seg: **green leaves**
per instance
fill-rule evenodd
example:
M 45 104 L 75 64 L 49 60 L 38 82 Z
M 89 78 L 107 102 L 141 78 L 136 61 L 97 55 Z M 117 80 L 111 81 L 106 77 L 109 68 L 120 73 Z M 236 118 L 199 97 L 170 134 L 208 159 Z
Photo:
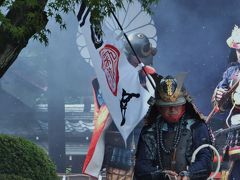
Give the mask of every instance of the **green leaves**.
M 51 32 L 49 29 L 44 28 L 44 29 L 37 33 L 33 35 L 33 39 L 38 40 L 46 46 L 47 46 L 49 41 L 48 40 L 47 35 L 52 33 Z
M 43 180 L 41 179 L 50 180 L 58 180 L 57 176 L 55 166 L 43 149 L 31 142 L 22 138 L 12 136 L 4 135 L 0 135 L 0 177 L 9 178 L 14 175 L 21 177 L 24 180 L 30 179 L 35 180 Z M 18 177 L 12 177 L 13 180 Z M 18 178 L 20 180 L 22 179 Z
M 44 13 L 41 12 L 39 1 L 35 0 L 14 0 L 16 1 L 9 0 L 5 0 L 3 4 L 2 3 L 2 7 L 5 7 L 5 11 L 8 10 L 7 14 L 2 12 L 0 12 L 0 17 L 1 29 L 8 34 L 10 40 L 15 41 L 15 42 L 28 41 L 30 35 L 33 31 L 37 32 L 37 33 L 41 31 L 43 24 L 46 24 L 46 18 L 44 17 Z
M 5 1 L 0 1 L 0 5 L 6 9 L 10 10 L 14 10 L 14 13 L 20 14 L 25 16 L 25 22 L 18 22 L 18 24 L 12 22 L 5 16 L 0 9 L 0 22 L 3 29 L 9 32 L 12 37 L 17 40 L 24 39 L 30 30 L 35 29 L 36 33 L 33 38 L 38 40 L 46 45 L 48 44 L 48 40 L 47 36 L 50 32 L 50 30 L 43 27 L 42 26 L 45 20 L 42 14 L 46 13 L 47 17 L 54 18 L 56 23 L 59 24 L 60 29 L 66 29 L 66 24 L 62 17 L 62 13 L 66 14 L 74 11 L 76 6 L 83 1 L 81 0 L 56 0 L 52 1 L 42 0 L 3 0 Z M 95 27 L 95 29 L 101 33 L 101 24 L 106 16 L 110 16 L 112 12 L 114 12 L 119 8 L 123 8 L 123 0 L 115 0 L 115 3 L 112 3 L 111 0 L 84 0 L 88 7 L 90 7 L 92 16 L 91 20 Z M 151 13 L 151 5 L 158 2 L 160 0 L 139 0 L 144 10 Z M 127 0 L 128 4 L 134 2 L 134 0 Z M 45 8 L 42 6 L 46 6 Z

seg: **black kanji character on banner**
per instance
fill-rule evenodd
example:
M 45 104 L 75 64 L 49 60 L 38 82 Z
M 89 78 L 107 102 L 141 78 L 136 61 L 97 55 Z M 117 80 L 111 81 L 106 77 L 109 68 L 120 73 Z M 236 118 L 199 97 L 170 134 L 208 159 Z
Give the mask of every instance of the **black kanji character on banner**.
M 137 98 L 141 97 L 140 96 L 139 92 L 138 94 L 132 93 L 127 93 L 126 90 L 123 89 L 122 93 L 122 97 L 120 101 L 120 105 L 122 116 L 122 120 L 121 125 L 122 127 L 125 123 L 125 114 L 127 109 L 127 105 L 128 103 L 133 97 Z

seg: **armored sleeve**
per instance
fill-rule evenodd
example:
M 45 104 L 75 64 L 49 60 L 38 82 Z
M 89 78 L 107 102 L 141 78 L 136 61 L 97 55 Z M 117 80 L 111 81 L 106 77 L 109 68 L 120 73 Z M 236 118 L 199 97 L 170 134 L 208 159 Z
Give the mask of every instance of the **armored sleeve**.
M 138 144 L 138 149 L 136 157 L 135 174 L 135 176 L 136 180 L 147 180 L 145 179 L 152 180 L 156 180 L 161 179 L 162 174 L 161 172 L 156 165 L 155 161 L 156 153 L 156 141 L 154 136 L 154 132 L 152 128 L 146 128 L 142 131 Z
M 233 75 L 238 71 L 239 71 L 238 66 L 232 66 L 230 67 L 224 72 L 222 80 L 219 82 L 213 94 L 212 99 L 211 101 L 214 106 L 215 106 L 217 102 L 216 102 L 215 98 L 217 90 L 217 89 L 221 88 L 223 89 L 227 89 L 231 88 L 229 87 L 231 82 L 232 82 Z M 230 101 L 228 101 L 225 103 L 220 107 L 219 107 L 221 111 L 225 111 L 224 110 L 229 108 L 232 104 L 232 102 Z
M 232 74 L 235 70 L 235 66 L 232 66 L 228 68 L 223 74 L 222 80 L 218 83 L 217 88 L 219 88 L 228 89 L 229 87 L 229 83 L 230 83 L 229 79 L 230 79 Z

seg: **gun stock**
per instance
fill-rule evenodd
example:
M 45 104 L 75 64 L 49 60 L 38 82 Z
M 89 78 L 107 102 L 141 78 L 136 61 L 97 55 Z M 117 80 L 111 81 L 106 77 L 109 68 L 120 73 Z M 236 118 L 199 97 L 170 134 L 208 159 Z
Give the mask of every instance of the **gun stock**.
M 239 84 L 240 80 L 239 80 L 226 92 L 218 103 L 218 107 L 220 107 L 224 105 L 230 98 L 233 92 L 235 91 Z
M 220 107 L 224 107 L 222 106 L 230 99 L 233 92 L 235 91 L 239 84 L 240 80 L 239 78 L 238 81 L 223 95 L 220 101 L 218 101 L 210 113 L 207 117 L 206 122 L 210 122 L 208 121 L 219 111 Z

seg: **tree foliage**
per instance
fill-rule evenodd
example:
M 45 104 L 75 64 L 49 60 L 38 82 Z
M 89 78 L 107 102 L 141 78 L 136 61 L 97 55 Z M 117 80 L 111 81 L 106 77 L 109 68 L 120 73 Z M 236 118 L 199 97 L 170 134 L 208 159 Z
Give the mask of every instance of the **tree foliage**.
M 23 177 L 12 174 L 0 174 L 0 179 L 3 180 L 32 180 L 28 178 L 23 178 Z
M 52 32 L 48 29 L 46 27 L 49 18 L 54 18 L 59 25 L 61 29 L 66 29 L 66 24 L 62 18 L 62 14 L 72 12 L 74 12 L 77 5 L 84 1 L 85 1 L 86 5 L 90 7 L 91 13 L 91 20 L 94 25 L 96 30 L 101 30 L 101 24 L 104 18 L 114 12 L 119 8 L 124 8 L 122 0 L 116 0 L 113 4 L 111 0 L 0 0 L 0 68 L 0 77 L 2 76 L 15 60 L 23 48 L 27 46 L 29 39 L 33 38 L 38 40 L 46 45 L 48 44 L 48 34 Z M 151 13 L 151 5 L 158 2 L 160 0 L 139 0 L 141 3 L 144 10 Z M 135 0 L 126 0 L 127 2 L 131 3 Z
M 0 11 L 0 20 L 1 24 L 5 30 L 9 32 L 11 36 L 12 36 L 16 39 L 21 39 L 25 37 L 28 32 L 28 28 L 32 26 L 36 27 L 37 31 L 33 38 L 40 40 L 39 41 L 46 44 L 48 43 L 47 33 L 48 35 L 51 31 L 45 27 L 41 29 L 41 22 L 44 22 L 44 18 L 41 16 L 39 16 L 39 12 L 35 9 L 45 9 L 47 18 L 54 18 L 59 25 L 61 29 L 66 29 L 66 24 L 63 20 L 61 14 L 64 13 L 66 14 L 70 12 L 74 12 L 77 4 L 81 3 L 81 0 L 57 0 L 53 1 L 41 0 L 0 0 L 0 4 L 2 8 Z M 86 4 L 90 7 L 93 15 L 93 23 L 97 26 L 99 26 L 103 20 L 105 16 L 109 16 L 113 12 L 115 12 L 117 8 L 123 8 L 123 0 L 118 0 L 114 3 L 111 2 L 111 0 L 106 0 L 102 1 L 96 0 L 85 0 Z M 28 12 L 24 15 L 25 23 L 12 23 L 10 19 L 3 13 L 14 8 L 15 13 L 25 13 L 25 9 L 27 9 L 22 7 L 27 7 L 33 10 Z M 156 3 L 160 0 L 140 0 L 142 5 L 143 9 L 150 13 L 152 12 L 150 8 L 153 3 Z M 131 3 L 135 0 L 126 0 Z
M 0 135 L 0 179 L 6 179 L 11 177 L 16 180 L 17 176 L 22 177 L 22 180 L 26 179 L 39 180 L 57 180 L 58 178 L 56 172 L 55 166 L 43 149 L 39 147 L 31 142 L 22 138 L 5 135 Z

